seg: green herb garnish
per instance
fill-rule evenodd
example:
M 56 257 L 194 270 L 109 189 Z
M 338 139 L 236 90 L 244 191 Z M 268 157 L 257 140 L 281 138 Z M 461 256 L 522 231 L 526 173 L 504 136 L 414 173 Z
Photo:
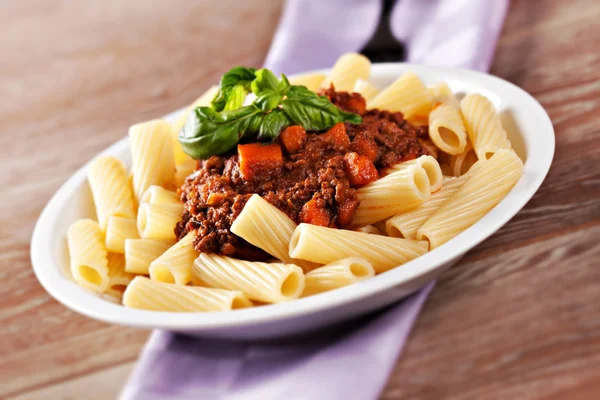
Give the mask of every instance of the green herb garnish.
M 221 79 L 219 90 L 212 102 L 212 107 L 198 107 L 189 114 L 187 121 L 179 135 L 179 140 L 184 151 L 194 159 L 205 159 L 213 155 L 222 154 L 234 148 L 243 137 L 251 137 L 259 141 L 274 141 L 286 126 L 301 125 L 307 130 L 316 131 L 324 130 L 340 122 L 362 123 L 360 115 L 344 112 L 331 103 L 326 96 L 319 96 L 305 87 L 291 85 L 283 73 L 280 80 L 268 69 L 255 70 L 251 68 L 237 67 L 227 72 Z M 246 96 L 251 90 L 257 97 L 251 105 L 242 107 Z
M 219 89 L 215 97 L 212 101 L 212 107 L 217 111 L 230 110 L 234 110 L 241 107 L 247 95 L 251 89 L 251 85 L 255 78 L 255 74 L 256 70 L 254 68 L 236 67 L 230 70 L 222 76 L 219 85 Z

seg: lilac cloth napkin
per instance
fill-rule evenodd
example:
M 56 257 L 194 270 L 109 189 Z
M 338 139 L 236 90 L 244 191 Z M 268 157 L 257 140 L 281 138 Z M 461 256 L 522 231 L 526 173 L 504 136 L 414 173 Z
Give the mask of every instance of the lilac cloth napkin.
M 381 392 L 419 312 L 434 283 L 396 305 L 376 315 L 356 321 L 342 331 L 334 329 L 329 333 L 281 342 L 246 343 L 209 339 L 192 338 L 164 331 L 155 331 L 146 345 L 135 369 L 121 394 L 121 400 L 201 399 L 205 400 L 294 399 L 360 400 L 377 398 Z M 485 71 L 489 68 L 497 39 L 508 7 L 508 0 L 399 0 L 392 11 L 390 18 L 394 35 L 405 44 L 410 62 L 455 66 Z M 381 10 L 380 0 L 288 0 L 265 65 L 276 72 L 294 73 L 333 65 L 340 53 L 360 50 L 374 33 Z

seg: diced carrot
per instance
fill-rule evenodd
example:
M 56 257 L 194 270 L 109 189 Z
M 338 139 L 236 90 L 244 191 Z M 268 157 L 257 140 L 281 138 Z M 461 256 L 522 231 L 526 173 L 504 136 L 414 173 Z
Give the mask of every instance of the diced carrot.
M 347 146 L 350 142 L 349 138 L 346 132 L 346 129 L 344 123 L 340 122 L 331 127 L 327 132 L 322 135 L 323 139 L 333 143 L 338 146 Z
M 301 125 L 296 125 L 285 128 L 280 135 L 279 138 L 281 145 L 286 151 L 288 154 L 292 154 L 298 151 L 302 146 L 306 137 L 306 131 Z
M 378 179 L 378 172 L 373 163 L 368 157 L 360 155 L 354 152 L 345 154 L 344 159 L 344 169 L 352 187 L 360 187 Z
M 349 111 L 357 114 L 362 115 L 366 112 L 366 102 L 363 96 L 356 93 L 352 93 L 345 105 L 345 108 Z
M 238 145 L 239 167 L 241 173 L 246 180 L 252 180 L 259 176 L 266 174 L 271 175 L 273 171 L 280 169 L 283 164 L 283 160 L 281 148 L 277 143 L 267 145 L 259 143 L 252 143 L 250 144 Z
M 377 161 L 378 153 L 378 147 L 374 140 L 366 137 L 355 137 L 351 145 L 351 149 L 359 154 L 367 157 L 373 162 Z
M 328 210 L 324 208 L 319 207 L 317 199 L 313 199 L 304 204 L 299 215 L 300 222 L 308 223 L 313 225 L 324 226 L 329 226 L 330 220 L 330 216 Z
M 358 199 L 355 198 L 351 199 L 347 199 L 342 206 L 338 206 L 337 213 L 337 224 L 343 228 L 349 226 L 352 222 L 356 210 L 359 205 Z

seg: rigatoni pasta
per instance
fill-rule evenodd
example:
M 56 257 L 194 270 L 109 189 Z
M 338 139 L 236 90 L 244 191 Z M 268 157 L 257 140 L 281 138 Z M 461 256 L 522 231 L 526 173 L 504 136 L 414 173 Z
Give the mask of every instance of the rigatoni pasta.
M 75 222 L 70 226 L 67 235 L 70 259 L 70 269 L 75 282 L 89 290 L 98 293 L 105 291 L 109 285 L 107 252 L 104 243 L 104 236 L 98 223 L 89 219 L 83 219 Z
M 364 259 L 371 263 L 378 274 L 415 258 L 425 253 L 428 249 L 428 243 L 424 241 L 419 241 L 381 236 L 375 238 L 370 234 L 345 230 L 328 228 L 302 223 L 295 230 L 290 243 L 290 256 L 297 258 L 311 261 L 317 263 L 326 264 L 350 257 L 356 257 Z
M 250 307 L 252 303 L 242 292 L 210 288 L 185 286 L 155 281 L 138 275 L 128 286 L 123 296 L 123 303 L 126 307 L 157 311 L 186 312 L 205 312 L 226 311 Z
M 369 59 L 363 55 L 355 53 L 347 53 L 338 58 L 330 73 L 321 84 L 321 88 L 327 89 L 332 83 L 337 90 L 350 91 L 354 88 L 355 82 L 359 79 L 364 80 L 368 80 L 370 76 L 371 63 Z
M 144 203 L 139 208 L 137 221 L 138 229 L 140 236 L 145 239 L 175 239 L 175 227 L 181 218 L 183 211 L 183 204 L 160 204 Z
M 361 94 L 367 102 L 371 101 L 379 92 L 379 89 L 367 81 L 362 79 L 358 79 L 355 83 L 353 90 L 353 92 Z
M 302 295 L 307 296 L 331 290 L 352 284 L 369 278 L 375 276 L 375 271 L 372 265 L 366 260 L 355 257 L 349 257 L 326 265 L 315 269 L 305 275 L 305 287 Z
M 125 271 L 131 273 L 138 274 L 149 275 L 149 270 L 150 264 L 160 256 L 168 249 L 175 244 L 175 240 L 145 239 L 127 239 L 125 242 Z
M 401 212 L 406 211 L 415 207 L 427 200 L 431 194 L 431 189 L 428 176 L 423 168 L 416 164 L 409 167 L 393 172 L 386 176 L 368 184 L 357 190 L 357 196 L 360 202 L 353 221 L 354 225 L 359 226 L 371 224 Z
M 366 226 L 359 227 L 354 229 L 354 231 L 365 233 L 369 234 L 382 235 L 382 233 L 376 226 L 372 225 L 364 225 Z
M 174 283 L 184 285 L 188 283 L 192 280 L 192 269 L 194 261 L 199 253 L 193 248 L 193 241 L 195 236 L 195 232 L 190 232 L 151 263 L 149 269 L 150 279 L 168 283 Z
M 310 90 L 314 92 L 318 92 L 322 83 L 324 82 L 326 77 L 324 74 L 316 73 L 309 73 L 307 74 L 303 74 L 297 75 L 289 79 L 289 80 L 292 85 L 305 86 Z
M 435 85 L 426 88 L 427 93 L 431 99 L 434 105 L 445 104 L 453 107 L 459 109 L 460 107 L 460 103 L 454 95 L 448 84 L 445 82 L 439 82 Z
M 417 232 L 417 240 L 428 240 L 432 249 L 438 247 L 465 230 L 482 217 L 502 200 L 522 175 L 523 171 L 523 163 L 512 150 L 500 149 L 487 161 L 478 161 L 484 163 L 469 175 L 469 179 L 421 226 Z
M 502 126 L 500 119 L 493 104 L 484 96 L 477 94 L 469 94 L 461 100 L 461 109 L 465 122 L 470 141 L 479 160 L 484 160 L 490 158 L 494 153 L 500 149 L 510 149 L 511 145 L 506 132 Z
M 478 160 L 477 156 L 473 148 L 469 142 L 467 145 L 463 153 L 456 155 L 450 156 L 449 161 L 449 166 L 452 171 L 453 175 L 457 177 L 461 176 L 467 173 L 470 169 Z
M 230 227 L 231 232 L 239 236 L 259 248 L 263 250 L 284 263 L 300 265 L 304 270 L 309 271 L 319 265 L 302 260 L 296 260 L 289 256 L 289 243 L 293 232 L 297 225 L 284 213 L 263 199 L 258 195 L 254 194 L 247 202 L 243 210 Z
M 98 219 L 101 229 L 105 231 L 109 216 L 115 216 L 129 218 L 135 218 L 136 215 L 133 196 L 129 186 L 127 170 L 121 161 L 111 156 L 99 157 L 92 161 L 88 170 L 88 180 L 92 191 Z
M 399 111 L 403 113 L 406 119 L 410 120 L 414 117 L 421 115 L 427 115 L 431 109 L 432 103 L 424 85 L 418 76 L 411 72 L 407 72 L 375 96 L 371 102 L 367 103 L 368 108 L 377 108 L 392 111 Z
M 440 149 L 448 154 L 455 155 L 462 153 L 465 149 L 467 142 L 467 134 L 460 111 L 456 108 L 450 105 L 442 104 L 435 108 L 429 115 L 429 135 L 434 144 Z
M 106 249 L 110 252 L 123 254 L 125 251 L 125 239 L 139 239 L 140 237 L 138 231 L 136 219 L 117 217 L 113 216 L 108 219 L 105 238 Z
M 432 194 L 431 198 L 414 209 L 404 213 L 399 214 L 391 218 L 386 221 L 386 232 L 389 237 L 403 237 L 409 239 L 416 239 L 416 232 L 435 211 L 453 194 L 467 181 L 469 175 L 464 175 L 459 178 L 446 178 L 440 190 Z
M 171 125 L 164 121 L 160 120 L 151 121 L 134 125 L 129 130 L 129 135 L 132 157 L 133 184 L 135 196 L 138 202 L 141 198 L 143 194 L 150 186 L 155 185 L 161 186 L 167 188 L 174 188 L 175 180 L 175 165 L 173 152 L 172 135 Z
M 176 173 L 175 178 L 177 187 L 181 187 L 185 181 L 187 177 L 193 173 L 196 169 L 197 161 L 192 159 L 189 159 L 184 162 L 177 165 L 176 168 Z
M 120 300 L 127 286 L 134 279 L 135 275 L 125 271 L 125 259 L 123 254 L 109 253 L 108 256 L 108 286 L 105 293 Z
M 141 204 L 145 203 L 156 204 L 174 204 L 181 205 L 181 203 L 178 195 L 175 191 L 167 190 L 159 186 L 154 185 L 149 187 L 143 195 L 140 202 Z
M 399 171 L 411 168 L 416 165 L 422 168 L 427 175 L 430 185 L 430 191 L 433 192 L 437 191 L 442 185 L 443 179 L 443 175 L 439 163 L 433 156 L 424 155 L 416 159 L 403 162 L 395 165 L 387 170 L 386 171 L 388 174 L 395 171 Z
M 231 290 L 238 290 L 243 292 L 251 299 L 269 303 L 276 303 L 291 300 L 299 297 L 304 290 L 304 275 L 301 268 L 293 264 L 255 262 L 235 259 L 228 257 L 202 253 L 196 260 L 193 270 L 195 275 L 202 281 L 214 287 Z

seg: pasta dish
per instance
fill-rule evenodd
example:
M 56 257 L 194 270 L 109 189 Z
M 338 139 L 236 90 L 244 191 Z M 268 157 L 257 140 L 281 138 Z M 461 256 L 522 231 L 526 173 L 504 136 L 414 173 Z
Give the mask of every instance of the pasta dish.
M 115 157 L 98 157 L 90 163 L 87 175 L 98 219 L 81 219 L 72 224 L 67 235 L 73 281 L 90 291 L 128 307 L 158 311 L 191 312 L 223 311 L 281 302 L 323 293 L 359 282 L 399 266 L 453 239 L 498 205 L 523 174 L 523 163 L 513 150 L 493 104 L 486 97 L 472 92 L 459 98 L 444 81 L 427 87 L 415 73 L 405 73 L 383 90 L 369 82 L 371 63 L 364 56 L 352 53 L 341 56 L 328 75 L 311 73 L 288 79 L 283 73 L 279 78 L 267 69 L 236 67 L 224 74 L 218 85 L 209 89 L 173 124 L 158 119 L 134 125 L 128 130 L 133 163 L 130 171 Z

